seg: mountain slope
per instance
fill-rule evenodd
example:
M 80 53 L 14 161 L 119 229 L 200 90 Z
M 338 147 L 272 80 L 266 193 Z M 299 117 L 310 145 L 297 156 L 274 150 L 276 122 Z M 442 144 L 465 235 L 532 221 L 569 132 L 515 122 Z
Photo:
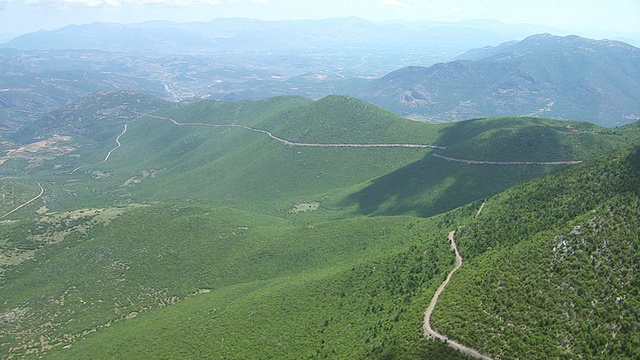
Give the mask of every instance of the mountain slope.
M 433 316 L 434 326 L 444 333 L 491 354 L 548 354 L 561 354 L 552 339 L 539 334 L 541 347 L 516 331 L 497 336 L 491 329 L 476 337 L 473 326 L 450 320 L 483 300 L 495 313 L 504 304 L 491 287 L 486 293 L 476 276 L 505 276 L 509 289 L 528 282 L 510 280 L 515 272 L 511 263 L 496 271 L 493 254 L 516 255 L 523 259 L 513 263 L 533 283 L 545 269 L 537 265 L 527 274 L 520 266 L 533 251 L 510 251 L 529 242 L 531 234 L 573 227 L 572 219 L 616 206 L 635 217 L 626 200 L 637 191 L 637 153 L 627 153 L 581 165 L 550 165 L 539 161 L 580 160 L 640 144 L 638 124 L 609 129 L 586 123 L 529 118 L 494 118 L 444 124 L 411 121 L 349 96 L 332 96 L 316 101 L 293 96 L 232 103 L 204 101 L 176 108 L 165 108 L 141 117 L 102 117 L 101 111 L 119 109 L 123 99 L 140 99 L 143 107 L 149 98 L 135 94 L 99 94 L 65 110 L 64 123 L 44 122 L 45 130 L 64 130 L 81 119 L 87 133 L 45 140 L 8 151 L 2 158 L 0 183 L 15 211 L 0 221 L 0 347 L 7 357 L 50 356 L 54 358 L 118 357 L 173 358 L 222 356 L 246 358 L 460 358 L 442 343 L 425 340 L 421 324 L 424 308 L 455 262 L 446 235 L 460 225 L 459 244 L 466 261 L 445 292 Z M 551 172 L 555 175 L 496 196 L 503 189 Z M 455 313 L 439 313 L 440 305 L 453 301 L 459 300 Z M 475 283 L 473 300 L 456 284 Z M 554 326 L 575 338 L 585 334 L 568 330 L 556 319 Z M 543 328 L 523 312 L 517 313 L 534 329 Z M 626 354 L 627 339 L 610 354 Z M 619 290 L 613 278 L 594 276 Z M 468 160 L 495 160 L 505 163 L 464 163 Z M 574 267 L 562 269 L 561 278 L 569 278 Z M 550 313 L 548 300 L 540 298 L 541 308 Z M 491 317 L 478 325 L 496 328 Z M 41 184 L 43 195 L 29 203 Z M 515 300 L 530 292 L 513 293 Z M 486 197 L 485 210 L 476 215 Z M 576 346 L 575 355 L 587 352 Z
M 34 258 L 10 269 L 2 280 L 2 350 L 12 358 L 30 353 L 55 355 L 67 358 L 84 358 L 89 353 L 98 358 L 129 357 L 209 357 L 213 354 L 246 358 L 263 357 L 296 358 L 311 356 L 349 358 L 372 358 L 385 353 L 456 357 L 452 352 L 421 337 L 419 322 L 423 298 L 435 289 L 436 277 L 450 264 L 446 243 L 438 241 L 440 222 L 406 217 L 362 218 L 293 227 L 280 219 L 226 209 L 177 205 L 156 205 L 125 209 L 102 209 L 49 215 L 0 227 L 4 240 L 19 241 L 26 231 L 27 238 L 52 239 L 61 231 L 68 232 L 63 242 L 46 246 Z
M 530 115 L 564 119 L 579 119 L 605 126 L 613 126 L 633 122 L 640 117 L 640 53 L 639 49 L 624 43 L 606 40 L 598 41 L 573 36 L 559 37 L 544 34 L 530 37 L 517 43 L 509 43 L 494 49 L 479 49 L 462 56 L 462 60 L 425 67 L 412 67 L 400 69 L 361 87 L 344 90 L 361 92 L 360 97 L 399 114 L 434 121 L 448 121 L 490 116 Z
M 354 98 L 342 96 L 330 96 L 314 102 L 300 97 L 280 97 L 263 100 L 232 103 L 204 101 L 173 109 L 168 108 L 140 118 L 100 116 L 124 105 L 108 96 L 99 95 L 70 106 L 73 111 L 45 118 L 37 131 L 73 135 L 69 138 L 56 137 L 8 151 L 0 168 L 6 175 L 17 175 L 26 171 L 49 178 L 58 194 L 47 205 L 52 209 L 66 210 L 71 206 L 102 206 L 118 201 L 194 201 L 282 215 L 294 210 L 298 204 L 317 204 L 320 213 L 330 218 L 351 213 L 368 214 L 419 214 L 427 216 L 446 211 L 565 166 L 559 162 L 579 161 L 637 144 L 640 139 L 637 125 L 609 130 L 583 123 L 525 118 L 484 119 L 440 125 L 411 121 Z M 146 112 L 148 99 L 132 94 L 131 108 Z M 47 122 L 51 119 L 66 119 L 64 124 L 86 124 L 70 133 L 56 121 Z M 506 165 L 475 164 L 464 161 L 506 162 Z
M 170 108 L 176 104 L 143 93 L 124 90 L 126 91 L 105 91 L 92 94 L 64 107 L 57 109 L 42 116 L 29 125 L 20 130 L 19 137 L 25 139 L 34 140 L 55 134 L 64 135 L 76 135 L 100 141 L 105 141 L 112 136 L 113 129 L 118 129 L 127 122 L 131 122 L 143 114 L 149 113 L 162 108 Z
M 640 213 L 640 148 L 599 159 L 509 190 L 487 200 L 482 213 L 459 229 L 459 244 L 467 261 L 443 296 L 435 314 L 434 325 L 447 335 L 502 358 L 521 358 L 524 353 L 528 359 L 559 358 L 636 358 L 639 341 L 637 315 L 639 300 L 635 273 L 640 263 L 637 250 Z

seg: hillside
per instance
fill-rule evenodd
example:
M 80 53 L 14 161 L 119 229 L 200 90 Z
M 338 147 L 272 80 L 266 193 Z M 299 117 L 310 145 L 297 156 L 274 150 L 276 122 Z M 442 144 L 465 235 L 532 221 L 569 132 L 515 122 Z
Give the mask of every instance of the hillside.
M 345 86 L 344 93 L 357 93 L 364 99 L 401 115 L 432 121 L 448 121 L 493 116 L 539 116 L 560 119 L 578 119 L 610 127 L 636 121 L 640 115 L 640 110 L 637 106 L 640 102 L 640 50 L 625 43 L 605 40 L 598 41 L 575 36 L 561 37 L 543 34 L 529 37 L 519 42 L 510 42 L 496 48 L 485 48 L 468 52 L 457 60 L 428 67 L 408 67 L 393 72 L 379 79 L 350 88 Z
M 609 174 L 623 174 L 624 156 L 590 162 L 596 156 L 640 145 L 640 128 L 635 124 L 609 130 L 589 123 L 530 118 L 491 118 L 444 124 L 411 121 L 349 96 L 330 96 L 316 101 L 285 96 L 256 101 L 225 102 L 208 100 L 140 115 L 166 103 L 137 93 L 97 93 L 44 118 L 37 129 L 43 140 L 8 149 L 0 159 L 0 189 L 6 202 L 0 215 L 0 350 L 7 357 L 102 358 L 172 358 L 224 356 L 246 358 L 461 358 L 445 344 L 424 339 L 421 323 L 424 309 L 454 263 L 446 235 L 460 224 L 479 233 L 460 231 L 460 249 L 466 261 L 458 276 L 463 280 L 471 267 L 480 271 L 493 263 L 481 260 L 508 244 L 507 230 L 524 231 L 525 227 L 513 224 L 500 228 L 507 235 L 493 237 L 479 231 L 494 223 L 472 220 L 485 198 L 490 198 L 480 216 L 493 213 L 507 225 L 506 213 L 493 201 L 512 196 L 519 205 L 519 193 L 495 194 L 512 186 L 554 172 L 523 189 L 545 189 L 545 182 L 574 184 L 561 176 L 579 177 L 587 166 L 600 166 L 575 204 L 587 206 L 603 199 L 616 199 L 614 192 L 597 193 Z M 448 335 L 495 355 L 507 350 L 471 338 L 436 308 L 433 324 Z M 529 209 L 515 220 L 533 218 L 541 230 L 555 223 Z M 575 215 L 561 206 L 548 210 L 552 219 Z M 550 187 L 531 197 L 557 195 Z M 448 287 L 441 302 L 450 302 Z M 576 159 L 586 161 L 586 165 L 572 165 Z M 608 181 L 615 191 L 619 182 Z M 457 273 L 450 290 L 457 287 Z
M 320 204 L 318 211 L 330 217 L 342 217 L 349 213 L 372 214 L 419 214 L 426 216 L 449 210 L 560 168 L 562 164 L 534 163 L 583 160 L 638 143 L 637 126 L 609 130 L 586 124 L 533 119 L 489 119 L 439 125 L 410 121 L 357 99 L 341 96 L 330 96 L 314 102 L 298 97 L 279 97 L 265 100 L 232 103 L 205 101 L 174 109 L 161 110 L 153 115 L 128 122 L 123 119 L 100 120 L 101 112 L 77 110 L 68 114 L 80 114 L 87 123 L 103 130 L 90 139 L 84 137 L 54 138 L 37 152 L 11 152 L 1 169 L 8 175 L 17 175 L 26 170 L 51 178 L 60 192 L 49 205 L 51 209 L 68 209 L 70 202 L 79 206 L 102 206 L 116 201 L 189 200 L 275 214 L 286 214 L 297 204 Z M 466 160 L 534 162 L 499 167 L 451 161 L 433 155 Z M 258 131 L 267 131 L 285 141 L 318 145 L 314 146 L 289 146 Z M 354 145 L 380 144 L 380 147 L 334 147 L 341 144 Z M 388 147 L 384 144 L 426 145 L 435 147 Z M 114 104 L 105 96 L 105 109 L 111 109 Z M 70 116 L 68 122 L 79 123 Z
M 139 92 L 123 90 L 124 91 L 105 91 L 94 93 L 75 102 L 45 114 L 21 129 L 15 138 L 23 140 L 35 140 L 56 134 L 61 135 L 75 135 L 99 141 L 105 141 L 113 135 L 113 130 L 127 123 L 133 121 L 143 114 L 149 113 L 162 108 L 168 108 L 176 106 L 176 104 Z
M 440 344 L 427 342 L 421 335 L 419 323 L 424 301 L 434 289 L 438 275 L 450 265 L 446 242 L 438 241 L 441 221 L 402 217 L 353 219 L 307 226 L 292 226 L 280 219 L 222 209 L 177 205 L 157 205 L 130 209 L 94 209 L 49 215 L 0 227 L 3 238 L 15 239 L 27 232 L 27 240 L 52 241 L 65 230 L 68 234 L 59 245 L 50 245 L 37 252 L 32 260 L 10 269 L 2 280 L 2 352 L 12 358 L 28 353 L 49 354 L 53 358 L 116 357 L 177 358 L 219 355 L 244 358 L 267 357 L 290 358 L 311 357 L 366 358 L 388 356 L 406 357 L 433 356 L 455 359 L 455 355 Z
M 69 104 L 93 93 L 103 91 L 135 90 L 160 96 L 166 94 L 163 85 L 138 72 L 123 71 L 123 64 L 112 64 L 117 70 L 100 64 L 108 55 L 100 53 L 91 54 L 79 51 L 72 53 L 53 53 L 45 51 L 37 53 L 16 51 L 11 49 L 0 49 L 0 114 L 8 120 L 0 126 L 0 136 L 11 132 L 44 114 Z M 110 56 L 112 62 L 117 56 Z
M 461 252 L 466 255 L 467 261 L 443 296 L 435 315 L 434 325 L 449 336 L 504 359 L 589 358 L 638 358 L 638 301 L 636 272 L 639 264 L 638 241 L 640 190 L 640 148 L 585 163 L 510 190 L 488 199 L 481 214 L 458 227 Z
M 136 117 L 166 103 L 134 93 L 105 93 L 92 96 L 43 118 L 34 129 L 40 141 L 15 147 L 0 158 L 2 174 L 16 176 L 29 172 L 40 180 L 47 179 L 55 196 L 47 200 L 50 209 L 63 210 L 76 207 L 100 207 L 115 203 L 158 201 L 192 201 L 280 215 L 287 215 L 300 204 L 318 204 L 317 213 L 330 218 L 364 214 L 417 214 L 429 216 L 449 210 L 558 169 L 569 164 L 640 143 L 637 125 L 608 129 L 584 123 L 526 118 L 496 118 L 437 125 L 407 120 L 363 101 L 343 96 L 330 96 L 314 102 L 300 97 L 279 97 L 258 101 L 226 102 L 204 101 L 177 108 L 165 108 L 149 116 Z M 505 166 L 488 164 L 492 162 L 506 162 Z M 135 110 L 136 116 L 130 118 L 128 110 Z

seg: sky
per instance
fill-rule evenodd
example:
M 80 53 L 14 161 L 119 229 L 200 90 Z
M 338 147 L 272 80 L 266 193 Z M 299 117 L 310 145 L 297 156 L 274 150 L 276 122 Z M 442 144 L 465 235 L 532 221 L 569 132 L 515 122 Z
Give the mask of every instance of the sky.
M 631 37 L 640 39 L 640 0 L 413 0 L 0 0 L 0 34 L 21 34 L 42 29 L 53 30 L 71 24 L 79 24 L 96 22 L 135 23 L 151 20 L 168 20 L 181 22 L 194 21 L 206 21 L 221 17 L 241 17 L 267 20 L 304 19 L 355 16 L 374 21 L 409 20 L 458 21 L 469 19 L 493 19 L 508 23 L 525 23 L 547 26 L 563 30 L 569 33 L 597 38 Z

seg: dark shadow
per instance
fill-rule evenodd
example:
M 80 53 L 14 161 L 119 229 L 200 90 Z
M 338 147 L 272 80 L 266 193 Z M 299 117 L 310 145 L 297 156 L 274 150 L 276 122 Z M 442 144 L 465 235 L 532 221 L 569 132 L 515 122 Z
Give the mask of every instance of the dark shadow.
M 413 214 L 425 217 L 448 211 L 476 200 L 488 197 L 512 186 L 538 177 L 565 166 L 521 165 L 473 165 L 451 162 L 428 155 L 425 158 L 372 181 L 369 186 L 345 198 L 341 205 L 346 206 L 356 205 L 359 213 L 367 215 L 388 215 Z

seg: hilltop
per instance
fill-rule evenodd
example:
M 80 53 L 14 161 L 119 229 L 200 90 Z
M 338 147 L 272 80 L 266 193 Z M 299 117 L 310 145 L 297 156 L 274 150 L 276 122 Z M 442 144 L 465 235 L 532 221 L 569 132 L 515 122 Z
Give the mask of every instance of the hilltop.
M 101 206 L 115 202 L 172 201 L 193 201 L 279 215 L 287 214 L 298 204 L 318 204 L 318 213 L 329 218 L 365 214 L 417 214 L 428 216 L 446 211 L 571 164 L 638 143 L 637 126 L 608 129 L 583 123 L 525 118 L 496 118 L 437 125 L 408 120 L 365 102 L 348 96 L 331 96 L 315 101 L 299 97 L 279 97 L 258 101 L 224 102 L 207 100 L 176 108 L 165 108 L 148 115 L 141 114 L 166 103 L 139 94 L 107 93 L 93 96 L 42 118 L 34 129 L 42 139 L 38 143 L 20 145 L 7 153 L 0 169 L 6 175 L 19 175 L 25 172 L 49 178 L 59 194 L 47 204 L 51 209 L 68 209 L 69 205 Z M 136 110 L 135 116 L 117 116 L 125 98 L 131 105 L 124 108 Z M 472 161 L 508 163 L 497 172 L 495 166 L 473 165 Z M 39 151 L 25 151 L 32 146 Z
M 33 354 L 53 358 L 120 357 L 173 358 L 222 356 L 252 358 L 461 358 L 441 342 L 425 340 L 420 323 L 429 300 L 455 262 L 446 235 L 456 229 L 464 264 L 445 291 L 432 317 L 434 327 L 448 336 L 491 355 L 505 357 L 524 352 L 537 359 L 552 356 L 634 356 L 633 321 L 618 322 L 619 315 L 628 320 L 636 300 L 627 276 L 638 260 L 620 249 L 635 245 L 640 150 L 628 150 L 640 137 L 637 124 L 609 130 L 589 123 L 529 118 L 493 118 L 446 124 L 430 124 L 408 120 L 349 96 L 332 96 L 316 101 L 293 96 L 232 103 L 206 100 L 177 108 L 165 108 L 135 119 L 114 118 L 112 139 L 95 140 L 101 146 L 77 148 L 75 157 L 60 154 L 22 171 L 20 178 L 3 179 L 14 205 L 36 196 L 27 185 L 36 179 L 45 189 L 41 198 L 4 218 L 0 224 L 2 301 L 0 305 L 2 349 L 10 358 Z M 592 336 L 585 319 L 598 329 L 617 329 L 614 341 L 603 335 L 583 344 L 576 340 Z M 90 112 L 78 111 L 88 123 L 103 123 L 91 101 Z M 437 148 L 343 146 L 375 144 L 433 145 Z M 461 160 L 497 160 L 499 164 L 448 161 L 433 154 Z M 23 161 L 11 158 L 0 166 L 18 171 Z M 537 164 L 542 161 L 583 160 L 583 164 Z M 587 270 L 593 282 L 585 284 L 574 273 Z M 592 310 L 583 297 L 588 296 L 605 310 Z M 498 194 L 503 189 L 546 174 L 541 178 Z M 110 96 L 96 96 L 97 101 L 112 104 Z M 557 300 L 567 298 L 574 304 L 566 307 Z M 603 340 L 612 344 L 604 350 L 597 347 Z M 600 159 L 595 155 L 623 149 Z M 553 314 L 547 323 L 538 313 Z M 619 259 L 625 267 L 612 272 Z M 107 161 L 94 161 L 110 151 Z
M 640 110 L 637 106 L 640 102 L 640 49 L 621 42 L 605 40 L 598 41 L 574 36 L 560 37 L 543 34 L 529 37 L 519 42 L 509 42 L 495 48 L 485 48 L 469 51 L 456 60 L 427 67 L 412 66 L 398 70 L 376 80 L 357 86 L 353 89 L 345 88 L 345 93 L 358 93 L 359 97 L 402 115 L 432 121 L 449 121 L 491 116 L 538 116 L 562 119 L 578 119 L 609 127 L 638 121 Z

